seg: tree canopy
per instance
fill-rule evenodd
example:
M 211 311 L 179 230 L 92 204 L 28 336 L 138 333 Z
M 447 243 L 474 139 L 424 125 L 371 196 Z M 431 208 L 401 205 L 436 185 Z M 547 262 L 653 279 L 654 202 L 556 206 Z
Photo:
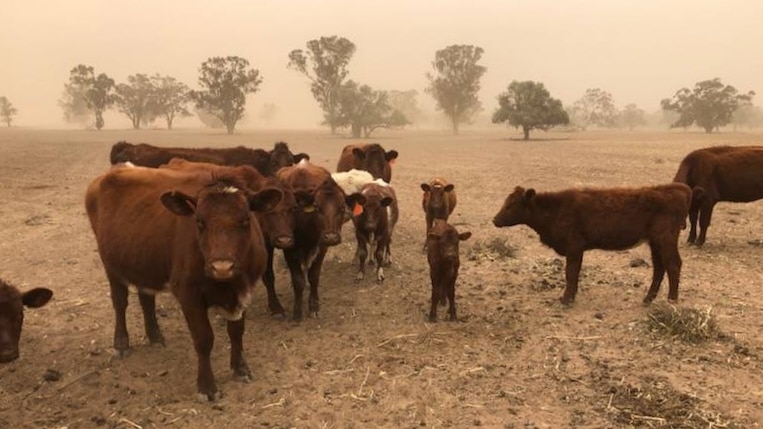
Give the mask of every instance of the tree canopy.
M 409 123 L 402 113 L 391 108 L 388 102 L 388 94 L 384 91 L 373 90 L 369 85 L 361 85 L 350 79 L 341 88 L 338 94 L 340 108 L 339 113 L 339 125 L 350 127 L 352 136 L 359 139 L 362 133 L 363 137 L 368 138 L 373 131 L 380 128 L 387 128 L 405 125 Z
M 736 110 L 741 104 L 751 101 L 755 94 L 752 90 L 746 94 L 740 94 L 736 88 L 730 85 L 724 85 L 719 78 L 696 82 L 694 89 L 683 88 L 677 91 L 672 98 L 662 100 L 661 105 L 664 110 L 673 111 L 679 114 L 678 120 L 671 124 L 671 128 L 678 127 L 687 127 L 695 124 L 704 129 L 706 133 L 712 133 L 713 130 L 730 123 Z
M 591 125 L 595 125 L 603 127 L 611 127 L 616 124 L 617 114 L 612 95 L 610 93 L 599 88 L 588 88 L 582 98 L 574 103 L 569 113 L 574 124 L 584 131 Z
M 142 123 L 151 122 L 155 116 L 152 110 L 152 105 L 155 94 L 155 89 L 151 80 L 147 75 L 143 74 L 130 75 L 127 79 L 128 83 L 118 83 L 115 88 L 114 103 L 118 111 L 126 115 L 130 120 L 134 129 L 139 129 Z
M 224 123 L 229 134 L 233 134 L 237 122 L 242 118 L 245 111 L 246 98 L 247 94 L 256 93 L 262 81 L 258 70 L 249 67 L 249 60 L 236 56 L 228 56 L 226 57 L 213 57 L 202 63 L 199 69 L 200 75 L 198 82 L 203 89 L 198 91 L 191 91 L 189 95 L 199 109 L 204 110 L 217 116 Z
M 430 84 L 426 91 L 434 97 L 438 109 L 444 112 L 451 122 L 453 133 L 458 134 L 460 124 L 469 123 L 472 117 L 481 110 L 481 104 L 477 95 L 480 88 L 480 80 L 486 71 L 485 67 L 478 64 L 484 51 L 481 47 L 470 45 L 452 45 L 437 51 L 432 66 L 435 72 L 426 74 Z
M 336 129 L 341 126 L 342 121 L 340 111 L 339 92 L 349 73 L 348 65 L 356 49 L 355 45 L 348 39 L 334 35 L 317 39 L 309 40 L 306 45 L 307 50 L 295 49 L 290 52 L 288 67 L 298 71 L 310 79 L 311 83 L 311 92 L 323 111 L 325 124 L 329 125 L 332 134 L 336 133 Z
M 153 93 L 151 105 L 151 113 L 156 116 L 163 116 L 166 121 L 168 129 L 172 129 L 174 119 L 177 117 L 186 117 L 191 115 L 187 108 L 187 103 L 190 101 L 189 96 L 190 91 L 187 85 L 170 76 L 162 76 L 157 74 L 151 77 L 151 81 L 153 86 Z
M 70 70 L 69 82 L 65 85 L 64 94 L 59 103 L 63 110 L 65 118 L 69 121 L 81 121 L 83 114 L 83 102 L 87 110 L 95 114 L 95 126 L 99 131 L 105 124 L 103 114 L 114 102 L 113 92 L 115 81 L 103 73 L 96 75 L 93 67 L 80 64 Z
M 639 108 L 636 104 L 630 103 L 624 107 L 619 116 L 619 120 L 622 125 L 626 127 L 630 130 L 638 126 L 643 126 L 647 124 L 646 118 L 646 114 L 644 110 Z
M 0 117 L 2 121 L 6 123 L 7 127 L 10 127 L 14 116 L 17 115 L 18 111 L 12 104 L 6 96 L 0 96 Z
M 569 123 L 569 118 L 560 100 L 552 98 L 543 83 L 531 81 L 512 81 L 507 91 L 498 95 L 499 107 L 492 116 L 492 123 L 501 123 L 506 122 L 510 125 L 523 130 L 524 140 L 528 140 L 531 130 L 535 129 L 546 130 L 556 125 L 563 125 Z
M 408 90 L 404 91 L 396 90 L 391 90 L 387 92 L 388 98 L 388 103 L 394 112 L 396 110 L 399 112 L 412 124 L 420 124 L 425 118 L 424 112 L 419 108 L 418 101 L 418 91 L 414 90 Z

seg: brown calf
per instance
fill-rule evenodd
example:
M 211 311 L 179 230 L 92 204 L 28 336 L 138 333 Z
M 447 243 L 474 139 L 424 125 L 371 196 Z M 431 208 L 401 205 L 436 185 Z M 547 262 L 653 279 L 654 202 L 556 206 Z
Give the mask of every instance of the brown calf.
M 696 150 L 690 153 L 682 160 L 674 181 L 686 184 L 695 191 L 689 211 L 690 230 L 687 242 L 699 245 L 704 244 L 715 204 L 721 201 L 738 202 L 750 202 L 763 198 L 763 146 L 734 147 L 726 146 L 719 146 Z M 698 222 L 700 231 L 698 236 L 697 229 Z
M 35 288 L 23 293 L 10 284 L 0 278 L 0 363 L 7 363 L 19 358 L 19 343 L 24 316 L 24 307 L 33 308 L 38 308 L 44 306 L 51 299 L 53 292 L 46 288 Z
M 211 367 L 210 357 L 214 336 L 207 312 L 210 308 L 220 310 L 228 321 L 227 328 L 231 344 L 230 364 L 236 377 L 249 380 L 251 372 L 243 356 L 244 314 L 253 294 L 255 285 L 264 271 L 267 257 L 262 233 L 253 211 L 268 211 L 277 205 L 283 196 L 280 190 L 267 188 L 254 192 L 247 189 L 245 175 L 249 167 L 229 168 L 212 173 L 204 171 L 180 171 L 135 167 L 114 169 L 94 180 L 87 189 L 85 204 L 110 287 L 115 316 L 114 348 L 119 358 L 130 348 L 125 315 L 128 299 L 128 285 L 136 285 L 144 318 L 146 335 L 151 343 L 164 343 L 155 312 L 155 293 L 169 289 L 178 300 L 191 334 L 198 359 L 197 390 L 201 397 L 214 401 L 220 396 Z
M 422 196 L 422 207 L 425 212 L 426 230 L 428 234 L 435 219 L 447 220 L 456 207 L 457 201 L 457 197 L 453 185 L 443 178 L 437 177 L 426 183 L 421 183 L 421 188 L 424 192 Z
M 302 311 L 303 291 L 308 281 L 310 286 L 309 309 L 312 316 L 317 317 L 319 308 L 319 300 L 318 291 L 322 266 L 328 247 L 341 244 L 341 231 L 346 203 L 344 194 L 340 187 L 335 183 L 327 169 L 314 165 L 305 159 L 296 165 L 283 168 L 277 172 L 278 179 L 293 191 L 296 202 L 294 236 L 294 245 L 290 248 L 284 249 L 284 255 L 290 271 L 294 298 L 293 320 L 298 321 L 302 319 Z M 272 315 L 285 314 L 275 292 L 274 277 L 266 275 L 264 279 L 267 290 L 269 307 Z M 268 261 L 272 264 L 272 255 Z
M 672 184 L 640 188 L 600 189 L 577 189 L 535 194 L 535 190 L 518 187 L 507 197 L 502 207 L 493 220 L 496 227 L 506 227 L 521 224 L 527 225 L 538 233 L 542 243 L 552 248 L 560 255 L 566 257 L 566 287 L 560 302 L 566 305 L 572 304 L 575 298 L 584 251 L 592 249 L 619 250 L 630 248 L 642 241 L 648 241 L 651 250 L 653 269 L 652 283 L 643 303 L 650 303 L 656 297 L 666 270 L 669 278 L 668 300 L 677 300 L 681 262 L 677 241 L 681 229 L 685 228 L 685 220 L 689 207 L 692 191 L 685 184 Z
M 130 162 L 136 165 L 155 168 L 169 163 L 172 158 L 180 158 L 195 162 L 203 162 L 222 165 L 235 166 L 248 165 L 256 169 L 265 176 L 273 176 L 279 168 L 291 165 L 303 159 L 309 159 L 308 155 L 303 153 L 293 154 L 286 143 L 280 142 L 275 143 L 273 150 L 253 149 L 242 146 L 231 148 L 182 148 L 158 147 L 143 143 L 137 144 L 121 141 L 112 146 L 110 157 L 111 164 Z
M 352 217 L 357 241 L 357 250 L 356 254 L 359 265 L 356 281 L 362 281 L 365 274 L 365 265 L 368 254 L 369 245 L 373 253 L 376 266 L 376 279 L 380 284 L 384 279 L 383 265 L 391 263 L 390 247 L 392 234 L 399 215 L 396 197 L 394 190 L 391 186 L 381 186 L 375 183 L 370 183 L 363 186 L 360 192 L 350 195 L 347 199 L 349 205 L 356 205 L 362 207 L 361 211 Z
M 387 184 L 391 183 L 391 164 L 398 156 L 398 152 L 395 150 L 386 151 L 381 145 L 374 143 L 372 144 L 367 144 L 349 145 L 343 148 L 336 169 L 337 172 L 344 172 L 353 169 L 368 171 L 376 179 L 382 178 Z
M 426 246 L 432 286 L 431 306 L 429 320 L 434 323 L 437 319 L 437 306 L 440 302 L 444 302 L 446 298 L 449 302 L 449 316 L 451 321 L 457 321 L 455 301 L 455 283 L 457 279 L 460 264 L 459 251 L 459 242 L 466 240 L 472 236 L 470 232 L 459 233 L 455 228 L 443 220 L 436 220 L 432 229 L 428 232 Z

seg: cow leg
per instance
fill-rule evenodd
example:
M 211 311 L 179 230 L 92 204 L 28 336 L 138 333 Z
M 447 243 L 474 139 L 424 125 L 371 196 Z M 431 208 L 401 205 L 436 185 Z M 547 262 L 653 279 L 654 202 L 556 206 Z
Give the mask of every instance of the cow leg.
M 448 314 L 449 312 L 450 321 L 456 321 L 457 319 L 456 315 L 455 294 L 455 285 L 456 277 L 454 274 L 447 283 L 447 291 L 449 303 L 449 307 Z
M 265 271 L 263 274 L 263 283 L 265 284 L 268 298 L 268 305 L 271 316 L 276 317 L 285 317 L 285 310 L 278 299 L 275 289 L 275 278 L 273 266 L 274 260 L 274 247 L 266 244 L 266 248 L 268 257 Z
M 383 264 L 385 257 L 386 252 L 389 245 L 389 238 L 386 234 L 377 235 L 378 238 L 376 243 L 376 247 L 374 251 L 374 254 L 376 262 L 377 283 L 382 283 L 385 278 L 383 268 Z
M 660 250 L 660 247 L 658 243 L 650 241 L 649 246 L 650 246 L 653 269 L 653 273 L 652 282 L 647 294 L 642 302 L 645 304 L 650 304 L 655 299 L 658 294 L 662 280 L 663 280 L 665 272 L 665 266 L 663 263 L 663 256 Z
M 426 234 L 423 247 L 423 251 L 426 252 L 427 250 L 427 238 L 430 231 L 431 230 L 434 219 L 432 215 L 431 216 L 427 210 L 427 212 L 425 218 L 425 226 Z
M 439 280 L 437 276 L 436 272 L 430 270 L 430 277 L 432 285 L 431 304 L 429 318 L 429 322 L 437 322 L 437 305 L 441 298 L 441 290 Z
M 302 265 L 302 258 L 298 250 L 285 249 L 284 252 L 285 258 L 290 271 L 292 287 L 294 292 L 294 300 L 293 313 L 292 317 L 294 321 L 302 321 L 302 305 L 303 293 L 306 281 L 304 269 Z
M 126 311 L 128 304 L 128 289 L 126 284 L 107 272 L 107 276 L 109 281 L 112 303 L 115 313 L 115 327 L 113 343 L 115 357 L 122 359 L 126 354 L 129 347 L 129 337 L 126 326 Z
M 690 232 L 687 241 L 689 243 L 694 244 L 696 240 L 697 236 L 697 226 L 700 209 L 699 203 L 693 200 L 692 201 L 689 211 Z
M 364 278 L 365 270 L 365 266 L 368 255 L 368 237 L 361 231 L 356 228 L 357 249 L 358 257 L 358 272 L 356 276 L 356 282 L 361 282 Z
M 155 295 L 139 292 L 139 298 L 144 318 L 144 321 L 146 336 L 151 344 L 156 344 L 165 345 L 165 340 L 161 332 L 156 316 L 156 312 Z
M 566 258 L 565 276 L 566 280 L 566 286 L 563 295 L 560 300 L 563 305 L 571 305 L 574 301 L 578 287 L 579 275 L 582 265 L 583 251 L 568 251 Z
M 252 378 L 252 373 L 243 355 L 243 335 L 245 331 L 245 316 L 246 312 L 244 311 L 240 319 L 233 321 L 227 321 L 227 330 L 231 344 L 230 366 L 236 378 L 241 381 L 246 382 L 250 382 Z
M 710 224 L 713 210 L 714 209 L 715 201 L 710 200 L 703 204 L 702 205 L 699 215 L 699 235 L 695 243 L 699 246 L 703 245 L 706 239 L 707 230 Z M 708 199 L 710 197 L 704 197 Z
M 319 309 L 319 295 L 318 291 L 322 266 L 328 248 L 322 245 L 313 262 L 308 271 L 308 280 L 310 284 L 309 309 L 311 316 L 317 318 Z
M 198 362 L 197 373 L 197 393 L 200 400 L 217 401 L 222 395 L 216 385 L 211 366 L 210 356 L 214 341 L 214 334 L 207 313 L 206 308 L 201 299 L 179 296 L 178 299 L 193 340 Z
M 669 280 L 669 284 L 668 301 L 678 301 L 678 289 L 682 262 L 678 248 L 677 242 L 679 233 L 676 231 L 674 239 L 664 245 L 661 250 L 663 264 L 666 268 Z

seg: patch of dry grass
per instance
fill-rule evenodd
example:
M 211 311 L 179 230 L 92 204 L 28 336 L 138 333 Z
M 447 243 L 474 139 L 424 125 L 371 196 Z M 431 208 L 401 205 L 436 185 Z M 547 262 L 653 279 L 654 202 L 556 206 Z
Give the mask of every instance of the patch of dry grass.
M 720 333 L 717 322 L 710 306 L 705 309 L 685 308 L 681 308 L 668 304 L 657 304 L 651 308 L 648 314 L 647 324 L 650 331 L 657 334 L 665 336 L 675 337 L 685 342 L 696 344 L 701 343 L 713 338 L 717 338 Z
M 476 241 L 468 250 L 466 254 L 468 260 L 472 261 L 479 260 L 503 260 L 516 257 L 517 248 L 510 244 L 507 240 L 500 237 L 494 237 L 483 241 Z

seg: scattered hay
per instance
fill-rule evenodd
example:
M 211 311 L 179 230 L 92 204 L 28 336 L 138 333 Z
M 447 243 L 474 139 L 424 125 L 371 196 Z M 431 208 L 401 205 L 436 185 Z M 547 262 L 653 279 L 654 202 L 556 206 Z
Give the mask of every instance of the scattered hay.
M 479 260 L 503 260 L 516 257 L 516 253 L 517 249 L 506 240 L 499 237 L 495 237 L 484 241 L 476 241 L 468 250 L 466 255 L 468 260 L 472 261 Z
M 676 337 L 685 342 L 697 344 L 719 336 L 719 330 L 715 316 L 712 313 L 712 308 L 708 307 L 704 310 L 692 308 L 681 308 L 668 304 L 657 304 L 649 310 L 647 323 L 650 331 L 662 335 Z

